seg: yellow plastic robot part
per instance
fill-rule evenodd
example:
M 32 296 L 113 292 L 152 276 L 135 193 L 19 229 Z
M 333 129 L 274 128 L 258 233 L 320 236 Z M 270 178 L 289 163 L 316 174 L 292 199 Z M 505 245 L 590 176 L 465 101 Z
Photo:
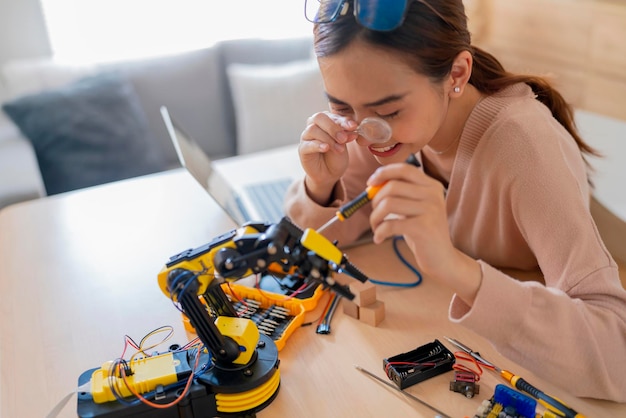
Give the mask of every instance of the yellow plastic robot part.
M 254 300 L 260 303 L 260 308 L 264 310 L 276 306 L 283 307 L 288 311 L 288 315 L 292 318 L 280 334 L 271 336 L 279 352 L 282 350 L 288 339 L 304 322 L 306 312 L 315 309 L 324 292 L 322 286 L 318 286 L 310 298 L 302 299 L 255 288 L 252 288 L 245 285 L 234 283 L 225 283 L 221 285 L 224 292 L 234 298 L 243 300 L 250 299 Z M 196 333 L 195 328 L 190 323 L 189 319 L 183 314 L 182 319 L 185 330 L 191 333 Z
M 135 392 L 142 394 L 152 391 L 160 385 L 166 386 L 177 382 L 176 366 L 178 361 L 173 357 L 172 353 L 166 353 L 164 354 L 132 360 L 129 364 L 133 374 L 125 378 L 129 386 L 133 388 Z M 95 403 L 103 403 L 116 400 L 111 389 L 111 385 L 115 385 L 115 391 L 125 397 L 131 396 L 132 392 L 128 388 L 126 384 L 119 375 L 119 370 L 112 370 L 112 366 L 113 362 L 109 361 L 104 364 L 101 368 L 93 372 L 91 378 L 91 392 Z
M 272 376 L 266 383 L 254 389 L 244 392 L 231 394 L 221 393 L 216 394 L 216 403 L 217 411 L 225 413 L 236 413 L 251 410 L 261 405 L 269 400 L 279 388 L 280 380 L 280 372 L 278 368 Z
M 302 245 L 306 248 L 313 251 L 324 259 L 340 265 L 343 256 L 342 252 L 331 242 L 325 237 L 313 229 L 309 228 L 305 230 L 301 240 Z
M 221 316 L 216 319 L 215 324 L 222 335 L 226 335 L 234 339 L 241 348 L 240 355 L 233 362 L 237 364 L 247 364 L 251 359 L 259 339 L 259 331 L 254 322 L 246 318 L 226 317 Z
M 168 277 L 171 270 L 178 269 L 182 269 L 200 273 L 197 278 L 199 286 L 197 293 L 199 295 L 205 293 L 207 287 L 213 280 L 215 276 L 215 267 L 213 264 L 214 257 L 217 252 L 224 248 L 237 248 L 233 240 L 241 236 L 258 232 L 256 229 L 249 225 L 238 228 L 233 238 L 215 246 L 205 253 L 198 257 L 190 260 L 184 260 L 168 267 L 163 267 L 159 273 L 157 278 L 160 289 L 167 297 L 172 297 L 168 288 Z M 254 273 L 250 270 L 246 275 L 250 275 Z

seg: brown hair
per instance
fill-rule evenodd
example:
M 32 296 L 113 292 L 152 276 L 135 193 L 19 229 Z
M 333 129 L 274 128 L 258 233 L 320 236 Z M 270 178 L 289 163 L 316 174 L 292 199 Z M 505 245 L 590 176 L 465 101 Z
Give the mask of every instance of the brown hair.
M 319 57 L 328 56 L 340 51 L 353 41 L 358 39 L 376 47 L 394 50 L 405 56 L 417 72 L 426 76 L 435 82 L 441 81 L 449 75 L 454 60 L 459 53 L 466 50 L 472 54 L 474 63 L 472 72 L 469 82 L 482 93 L 489 95 L 511 85 L 522 82 L 530 86 L 539 101 L 547 106 L 556 120 L 571 134 L 583 154 L 598 155 L 597 151 L 583 141 L 576 129 L 572 108 L 558 91 L 544 78 L 530 75 L 518 75 L 507 72 L 499 61 L 489 53 L 471 44 L 471 38 L 467 25 L 467 20 L 462 0 L 410 0 L 404 23 L 398 28 L 389 32 L 372 31 L 358 24 L 350 11 L 333 22 L 314 25 L 314 39 L 315 54 Z

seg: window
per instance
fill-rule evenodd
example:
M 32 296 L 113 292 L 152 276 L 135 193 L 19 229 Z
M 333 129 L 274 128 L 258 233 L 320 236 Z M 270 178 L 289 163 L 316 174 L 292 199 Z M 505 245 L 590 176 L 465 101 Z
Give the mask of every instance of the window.
M 41 0 L 53 53 L 56 58 L 68 61 L 95 62 L 154 56 L 207 47 L 220 40 L 252 37 L 263 38 L 280 38 L 311 35 L 312 26 L 304 17 L 304 0 L 270 0 L 266 1 L 248 0 Z

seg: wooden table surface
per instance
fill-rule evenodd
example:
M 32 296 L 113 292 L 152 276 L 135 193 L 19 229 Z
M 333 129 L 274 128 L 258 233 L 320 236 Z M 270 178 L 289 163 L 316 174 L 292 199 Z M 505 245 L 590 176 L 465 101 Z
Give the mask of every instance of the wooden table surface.
M 155 277 L 168 258 L 182 250 L 201 245 L 234 227 L 185 171 L 176 170 L 11 206 L 0 212 L 0 412 L 2 418 L 45 417 L 67 394 L 75 390 L 79 374 L 121 355 L 125 333 L 137 340 L 158 326 L 171 325 L 176 329 L 172 342 L 185 343 L 192 337 L 185 332 L 180 314 L 160 291 Z M 386 318 L 376 328 L 336 311 L 330 335 L 316 335 L 314 326 L 296 330 L 279 355 L 282 380 L 277 398 L 257 416 L 261 418 L 279 416 L 316 417 L 434 417 L 433 411 L 355 370 L 356 364 L 384 378 L 382 359 L 405 352 L 438 339 L 453 349 L 443 336 L 453 337 L 480 351 L 485 358 L 522 376 L 546 392 L 557 396 L 588 417 L 626 416 L 626 405 L 576 398 L 499 355 L 484 339 L 446 320 L 451 291 L 426 278 L 420 286 L 412 288 L 377 287 L 377 297 L 385 303 Z M 481 401 L 490 397 L 501 379 L 487 372 L 480 383 L 480 394 L 471 399 L 449 390 L 451 372 L 410 387 L 407 391 L 453 417 L 473 416 Z M 410 282 L 416 278 L 396 257 L 389 242 L 379 246 L 367 245 L 348 250 L 351 261 L 374 279 Z M 60 417 L 76 417 L 76 396 L 61 410 Z M 323 303 L 306 318 L 315 321 Z

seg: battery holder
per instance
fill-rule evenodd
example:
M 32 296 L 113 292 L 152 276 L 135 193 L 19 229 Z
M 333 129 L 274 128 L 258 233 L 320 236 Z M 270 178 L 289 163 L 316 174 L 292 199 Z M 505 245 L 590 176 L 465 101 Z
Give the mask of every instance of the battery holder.
M 418 347 L 414 350 L 383 359 L 383 368 L 389 379 L 397 385 L 399 389 L 403 389 L 448 371 L 452 370 L 455 360 L 453 353 L 448 350 L 439 340 L 436 339 L 432 342 Z

